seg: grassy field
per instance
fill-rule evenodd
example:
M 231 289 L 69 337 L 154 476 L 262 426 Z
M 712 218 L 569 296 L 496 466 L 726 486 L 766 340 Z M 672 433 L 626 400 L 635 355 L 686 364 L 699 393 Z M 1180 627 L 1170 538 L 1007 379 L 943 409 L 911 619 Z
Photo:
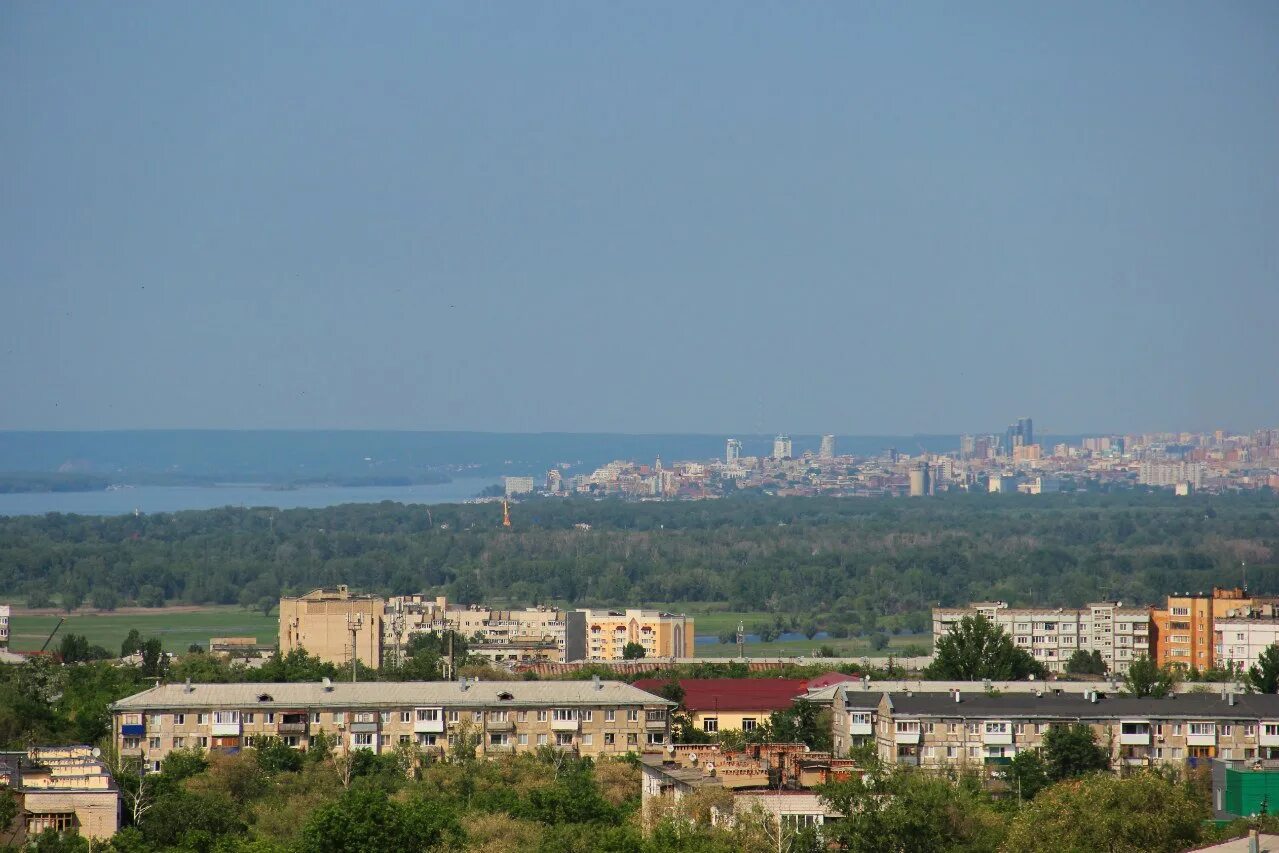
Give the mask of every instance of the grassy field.
M 194 642 L 207 647 L 209 639 L 216 636 L 254 636 L 261 642 L 274 642 L 278 636 L 278 620 L 276 615 L 267 616 L 232 606 L 205 608 L 197 610 L 159 609 L 135 613 L 78 613 L 68 616 L 49 647 L 53 648 L 64 633 L 74 633 L 86 636 L 90 644 L 98 644 L 116 653 L 130 629 L 137 628 L 144 637 L 160 637 L 167 651 L 184 652 Z M 16 651 L 38 650 L 57 623 L 58 615 L 33 615 L 15 611 L 11 618 L 11 647 Z

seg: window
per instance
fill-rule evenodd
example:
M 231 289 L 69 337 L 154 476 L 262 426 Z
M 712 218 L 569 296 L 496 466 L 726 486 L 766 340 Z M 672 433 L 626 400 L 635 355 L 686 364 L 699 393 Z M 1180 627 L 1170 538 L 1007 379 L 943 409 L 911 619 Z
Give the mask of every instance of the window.
M 197 725 L 207 725 L 208 721 L 208 713 L 197 713 Z
M 718 719 L 714 717 L 708 717 L 703 720 L 703 731 L 707 733 L 714 733 L 718 732 Z
M 175 737 L 173 742 L 174 746 L 174 749 L 181 749 L 185 748 L 185 738 L 181 737 Z
M 517 722 L 523 723 L 527 721 L 527 710 L 521 710 L 517 712 Z
M 946 756 L 949 760 L 957 757 L 957 748 L 953 746 L 947 746 L 946 749 Z
M 185 714 L 175 714 L 174 717 L 175 725 L 182 726 L 180 725 L 185 725 Z
M 577 713 L 575 709 L 556 708 L 553 712 L 553 721 L 560 722 L 571 722 L 577 720 Z
M 639 709 L 628 709 L 627 714 L 627 722 L 639 722 Z
M 398 737 L 398 744 L 409 744 L 411 741 L 411 736 L 407 734 L 400 734 Z
M 584 722 L 593 722 L 593 710 L 588 709 L 580 712 L 580 719 Z
M 1005 722 L 985 722 L 985 734 L 1004 734 L 1008 733 L 1008 724 Z
M 151 714 L 149 717 L 149 726 L 153 728 L 160 728 L 162 724 L 162 715 L 158 714 Z
M 357 748 L 372 748 L 374 744 L 373 739 L 373 733 L 355 733 L 353 736 L 353 745 Z
M 391 713 L 387 711 L 383 711 L 379 713 L 379 719 L 381 724 L 385 724 L 390 723 Z
M 1228 737 L 1232 735 L 1233 728 L 1232 724 L 1226 723 L 1221 725 L 1220 734 L 1224 737 Z
M 273 712 L 267 712 L 266 715 L 266 721 L 269 725 L 275 723 L 276 714 Z
M 616 717 L 616 710 L 611 708 L 605 710 L 605 722 L 614 722 Z
M 508 734 L 494 732 L 489 734 L 489 744 L 492 746 L 508 746 Z
M 344 712 L 332 712 L 331 718 L 333 723 L 340 723 L 344 722 Z
M 1215 724 L 1211 723 L 1189 723 L 1189 735 L 1208 736 L 1215 735 Z
M 524 746 L 528 745 L 528 734 L 518 734 L 518 741 L 519 745 Z
M 411 722 L 411 712 L 404 711 L 399 714 L 401 724 L 402 723 L 407 723 Z
M 742 720 L 742 732 L 749 732 L 754 731 L 757 727 L 757 718 L 744 717 Z
M 556 732 L 556 745 L 561 747 L 572 746 L 574 742 L 574 734 L 567 732 Z
M 434 722 L 439 720 L 440 716 L 440 709 L 428 708 L 430 709 L 416 709 L 416 720 L 424 722 Z M 456 712 L 450 712 L 450 720 L 456 722 Z
M 627 747 L 638 746 L 638 735 L 635 733 L 627 733 Z
M 609 732 L 605 732 L 603 738 L 604 736 L 604 745 L 609 746 L 613 746 L 615 743 L 615 733 Z
M 455 710 L 450 710 L 448 713 L 448 722 L 453 723 L 457 723 L 459 720 L 459 712 Z
M 148 741 L 148 748 L 152 750 L 159 750 L 161 747 L 161 739 L 158 737 L 151 737 Z
M 593 735 L 588 733 L 589 734 L 583 734 L 580 739 L 583 746 L 593 746 Z
M 74 812 L 58 812 L 56 813 L 34 813 L 29 815 L 27 819 L 27 832 L 29 836 L 34 836 L 49 830 L 59 833 L 71 832 L 77 830 L 78 822 Z
M 417 733 L 416 740 L 418 746 L 436 746 L 438 736 L 436 734 L 422 733 Z
M 243 722 L 246 724 L 253 724 L 255 721 L 255 712 L 245 712 L 243 716 Z
M 548 737 L 545 733 L 537 735 L 537 746 L 543 746 L 548 744 Z
M 536 712 L 536 722 L 547 722 L 547 712 L 544 708 Z
M 208 748 L 209 742 L 209 738 L 206 736 L 198 736 L 196 739 L 198 747 L 203 749 Z
M 484 718 L 484 712 L 481 710 L 473 710 L 472 713 L 472 722 L 477 723 L 481 723 Z
M 504 723 L 508 722 L 508 712 L 504 710 L 498 711 L 489 711 L 488 716 L 489 722 L 496 723 Z
M 239 711 L 220 711 L 214 713 L 214 724 L 235 724 L 239 722 Z
M 665 733 L 656 732 L 654 733 L 648 733 L 647 738 L 647 745 L 661 745 L 665 743 Z

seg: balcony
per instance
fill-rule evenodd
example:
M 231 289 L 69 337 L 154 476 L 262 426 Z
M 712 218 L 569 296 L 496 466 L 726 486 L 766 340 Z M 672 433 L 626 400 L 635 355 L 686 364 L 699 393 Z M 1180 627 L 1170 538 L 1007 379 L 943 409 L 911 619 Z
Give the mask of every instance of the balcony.
M 853 722 L 849 724 L 849 736 L 868 736 L 874 734 L 873 724 L 868 722 Z
M 415 733 L 444 733 L 444 717 L 441 709 L 423 709 L 415 709 L 413 729 Z M 421 712 L 434 711 L 434 718 L 428 719 L 422 719 Z
M 1151 742 L 1151 725 L 1145 721 L 1122 721 L 1120 729 L 1119 742 L 1121 746 L 1149 746 Z
M 145 724 L 125 724 L 121 725 L 120 732 L 122 736 L 131 737 L 140 737 L 145 735 Z
M 1186 741 L 1187 745 L 1191 747 L 1200 746 L 1216 746 L 1216 740 L 1215 727 L 1209 727 L 1206 731 L 1196 732 L 1191 731 L 1187 734 Z
M 515 726 L 514 722 L 509 719 L 491 719 L 487 721 L 486 728 L 488 731 L 499 732 L 509 732 L 514 730 Z
M 552 731 L 561 732 L 575 732 L 579 730 L 579 720 L 575 718 L 571 719 L 551 719 L 550 726 Z
M 1279 723 L 1270 722 L 1272 723 L 1263 723 L 1258 730 L 1258 746 L 1269 747 L 1279 746 Z
M 895 743 L 900 744 L 919 744 L 921 739 L 921 734 L 918 728 L 904 730 L 900 729 L 895 731 L 894 736 Z
M 240 735 L 241 731 L 241 724 L 237 721 L 235 722 L 214 722 L 211 726 L 211 734 L 215 737 L 231 737 Z
M 349 727 L 352 733 L 377 733 L 379 724 L 376 722 L 352 722 Z
M 512 754 L 515 750 L 515 745 L 511 743 L 499 744 L 487 743 L 484 747 L 484 752 L 488 754 Z
M 307 722 L 302 721 L 300 722 L 283 722 L 278 724 L 277 731 L 280 735 L 294 735 L 307 734 L 309 727 Z
M 998 726 L 993 727 L 989 724 L 983 727 L 983 743 L 995 745 L 1011 745 L 1013 741 L 1013 729 L 1011 724 L 1006 722 L 1001 722 Z

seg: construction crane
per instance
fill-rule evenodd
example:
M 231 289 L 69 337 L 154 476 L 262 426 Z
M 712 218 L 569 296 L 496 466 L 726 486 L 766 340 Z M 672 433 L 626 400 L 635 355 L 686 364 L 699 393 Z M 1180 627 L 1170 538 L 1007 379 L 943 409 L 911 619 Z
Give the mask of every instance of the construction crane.
M 41 654 L 45 651 L 55 635 L 65 621 L 65 617 L 60 617 L 57 623 L 40 649 Z
M 503 502 L 503 517 L 502 526 L 509 529 L 512 525 L 509 513 L 509 502 L 504 499 Z

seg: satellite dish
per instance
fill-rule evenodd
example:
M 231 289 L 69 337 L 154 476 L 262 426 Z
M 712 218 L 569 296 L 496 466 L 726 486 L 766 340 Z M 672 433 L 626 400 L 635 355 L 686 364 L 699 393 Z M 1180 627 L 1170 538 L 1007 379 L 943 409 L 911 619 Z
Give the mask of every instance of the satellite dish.
M 101 749 L 96 746 L 92 748 L 91 753 L 94 758 L 100 757 L 101 753 Z

